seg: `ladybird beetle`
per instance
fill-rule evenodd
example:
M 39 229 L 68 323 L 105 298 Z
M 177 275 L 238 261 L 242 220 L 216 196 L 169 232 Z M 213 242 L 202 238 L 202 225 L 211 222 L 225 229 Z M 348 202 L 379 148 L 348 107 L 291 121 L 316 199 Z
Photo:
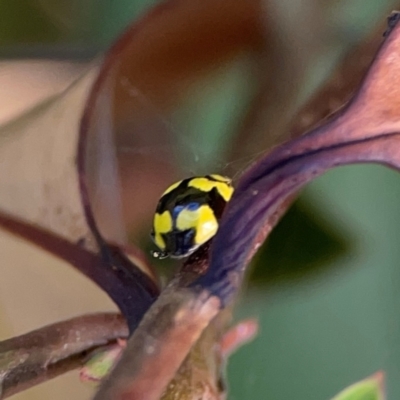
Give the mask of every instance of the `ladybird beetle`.
M 221 175 L 214 174 L 203 176 L 197 176 L 182 180 L 171 185 L 162 195 L 157 205 L 151 235 L 154 242 L 161 251 L 152 251 L 153 256 L 160 259 L 165 257 L 180 258 L 187 257 L 216 234 L 219 220 L 226 204 L 230 199 L 234 190 L 230 179 Z

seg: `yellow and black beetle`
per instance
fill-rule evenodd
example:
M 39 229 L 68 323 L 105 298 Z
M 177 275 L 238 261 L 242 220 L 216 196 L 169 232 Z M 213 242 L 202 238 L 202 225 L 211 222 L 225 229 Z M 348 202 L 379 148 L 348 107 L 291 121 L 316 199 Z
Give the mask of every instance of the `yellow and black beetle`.
M 151 252 L 155 258 L 164 258 L 169 256 L 173 258 L 180 258 L 187 257 L 216 234 L 219 220 L 226 204 L 231 198 L 233 191 L 231 179 L 217 174 L 193 177 L 174 183 L 161 196 L 156 209 L 151 236 L 154 242 L 160 250 Z

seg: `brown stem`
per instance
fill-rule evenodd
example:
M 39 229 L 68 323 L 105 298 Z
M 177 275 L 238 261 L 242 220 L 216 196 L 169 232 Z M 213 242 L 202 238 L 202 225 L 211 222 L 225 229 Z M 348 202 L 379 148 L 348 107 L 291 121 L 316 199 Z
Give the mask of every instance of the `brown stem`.
M 129 340 L 122 358 L 109 377 L 103 384 L 94 398 L 96 400 L 158 400 L 191 349 L 207 326 L 220 310 L 220 303 L 218 298 L 196 288 L 187 288 L 207 266 L 208 260 L 208 245 L 190 257 L 181 271 L 161 294 L 145 316 Z
M 78 317 L 50 325 L 17 337 L 0 342 L 0 380 L 1 398 L 8 397 L 80 366 L 89 353 L 97 348 L 111 343 L 122 337 L 127 337 L 128 333 L 126 322 L 120 314 L 112 313 L 97 313 Z

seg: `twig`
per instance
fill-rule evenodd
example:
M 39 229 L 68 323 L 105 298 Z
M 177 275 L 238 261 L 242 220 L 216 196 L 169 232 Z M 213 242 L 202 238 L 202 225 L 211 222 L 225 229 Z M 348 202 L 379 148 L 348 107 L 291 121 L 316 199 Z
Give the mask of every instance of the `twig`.
M 100 347 L 114 342 L 119 338 L 127 338 L 128 332 L 126 323 L 121 315 L 113 313 L 102 313 L 82 316 L 47 326 L 20 336 L 0 342 L 0 378 L 1 398 L 8 397 L 80 366 L 90 352 Z

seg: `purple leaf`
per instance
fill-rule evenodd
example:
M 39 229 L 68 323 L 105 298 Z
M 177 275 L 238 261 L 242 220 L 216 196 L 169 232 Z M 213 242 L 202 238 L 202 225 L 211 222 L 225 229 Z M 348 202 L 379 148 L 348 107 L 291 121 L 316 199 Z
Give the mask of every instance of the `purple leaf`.
M 68 262 L 104 290 L 117 305 L 127 320 L 130 330 L 134 330 L 147 310 L 158 294 L 158 289 L 153 280 L 138 268 L 133 267 L 125 255 L 120 252 L 118 248 L 109 246 L 108 251 L 112 252 L 113 262 L 117 262 L 120 268 L 114 269 L 97 255 L 78 245 L 74 244 L 63 238 L 49 232 L 41 228 L 30 225 L 0 213 L 0 226 L 10 232 L 30 241 L 45 250 Z
M 94 68 L 63 92 L 47 100 L 26 114 L 2 127 L 0 131 L 0 186 L 1 190 L 0 203 L 0 226 L 29 240 L 55 255 L 67 261 L 102 288 L 114 301 L 127 319 L 129 327 L 133 330 L 159 293 L 159 289 L 150 276 L 140 269 L 150 270 L 142 253 L 133 249 L 134 257 L 129 259 L 118 246 L 107 244 L 98 231 L 91 210 L 91 205 L 85 196 L 86 182 L 83 169 L 78 171 L 76 164 L 76 153 L 79 140 L 79 129 L 81 116 L 97 70 Z M 133 258 L 137 265 L 132 263 Z
M 253 254 L 280 217 L 300 186 L 330 167 L 362 159 L 365 154 L 362 144 L 369 138 L 358 139 L 354 137 L 354 146 L 344 141 L 346 135 L 341 135 L 344 123 L 338 114 L 336 121 L 343 122 L 342 126 L 337 125 L 336 129 L 337 143 L 329 143 L 330 134 L 317 133 L 332 130 L 334 126 L 333 120 L 308 138 L 301 139 L 281 147 L 250 169 L 238 183 L 237 192 L 223 217 L 221 227 L 211 247 L 211 266 L 208 265 L 208 251 L 207 246 L 190 258 L 148 311 L 138 328 L 128 341 L 126 350 L 112 373 L 105 381 L 96 395 L 95 400 L 122 399 L 159 399 L 164 389 L 204 330 L 221 309 L 229 303 L 240 288 L 244 272 Z M 347 121 L 349 130 L 356 123 L 358 115 L 353 109 Z M 309 145 L 301 153 L 300 146 L 308 141 Z M 382 124 L 378 124 L 377 139 L 381 134 Z M 325 163 L 325 154 L 330 154 Z M 368 117 L 368 111 L 363 114 Z M 373 159 L 366 157 L 365 161 Z
M 224 305 L 230 303 L 240 287 L 244 272 L 252 256 L 277 222 L 284 210 L 286 202 L 307 183 L 331 168 L 349 164 L 371 162 L 379 163 L 398 169 L 400 168 L 400 154 L 398 150 L 400 142 L 400 91 L 394 83 L 400 76 L 400 25 L 396 26 L 381 47 L 360 89 L 349 103 L 325 124 L 296 140 L 291 141 L 277 148 L 254 164 L 239 180 L 234 195 L 225 212 L 211 250 L 210 267 L 206 274 L 193 284 L 220 297 Z

